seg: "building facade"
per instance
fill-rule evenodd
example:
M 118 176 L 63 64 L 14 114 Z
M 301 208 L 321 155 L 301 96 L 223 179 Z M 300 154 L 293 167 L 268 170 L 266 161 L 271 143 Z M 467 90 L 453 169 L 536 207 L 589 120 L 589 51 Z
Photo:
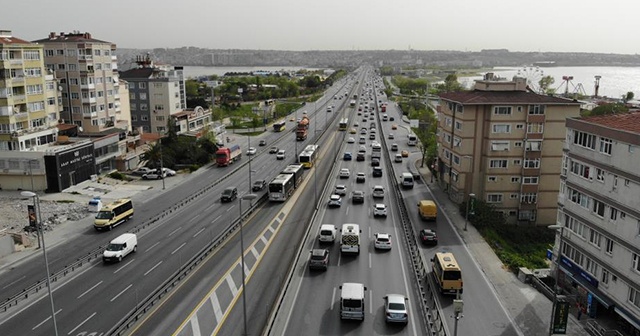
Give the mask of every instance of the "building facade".
M 554 254 L 559 265 L 558 280 L 563 289 L 576 296 L 591 316 L 612 311 L 622 318 L 629 333 L 635 335 L 640 333 L 640 168 L 640 112 L 568 119 L 561 174 L 558 216 L 557 221 L 561 228 L 557 234 Z
M 154 64 L 147 54 L 136 58 L 137 67 L 120 73 L 120 77 L 129 83 L 129 100 L 131 112 L 131 121 L 133 129 L 139 129 L 143 132 L 148 133 L 166 134 L 168 122 L 171 115 L 186 108 L 186 96 L 184 79 L 182 67 L 164 66 Z
M 473 194 L 477 198 L 493 205 L 504 214 L 509 223 L 540 225 L 550 225 L 556 222 L 558 186 L 566 119 L 580 115 L 580 103 L 562 98 L 536 94 L 527 89 L 526 79 L 516 77 L 511 81 L 499 80 L 488 74 L 484 80 L 477 81 L 473 91 L 444 93 L 440 97 L 438 123 L 438 158 L 436 168 L 439 181 L 455 202 L 463 202 Z
M 98 133 L 115 126 L 117 114 L 120 108 L 120 98 L 118 90 L 119 82 L 117 69 L 116 44 L 93 38 L 90 33 L 83 33 L 77 32 L 56 34 L 52 32 L 47 38 L 33 41 L 44 46 L 44 53 L 45 67 L 54 72 L 59 81 L 62 94 L 62 103 L 61 120 L 65 123 L 71 123 L 81 127 L 81 132 Z

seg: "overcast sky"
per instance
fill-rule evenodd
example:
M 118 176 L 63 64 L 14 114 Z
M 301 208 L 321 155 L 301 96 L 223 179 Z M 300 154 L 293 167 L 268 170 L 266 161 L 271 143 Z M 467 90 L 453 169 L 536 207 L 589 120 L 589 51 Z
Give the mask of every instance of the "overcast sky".
M 462 0 L 440 1 L 418 0 L 196 0 L 114 0 L 103 2 L 80 0 L 14 0 L 1 3 L 0 29 L 13 30 L 13 36 L 29 40 L 44 38 L 51 32 L 89 31 L 94 38 L 116 43 L 119 48 L 146 48 L 191 46 L 216 49 L 336 50 L 383 50 L 394 49 L 478 51 L 482 49 L 505 49 L 516 51 L 592 52 L 634 54 L 640 50 L 640 0 L 540 0 L 534 1 L 512 0 Z

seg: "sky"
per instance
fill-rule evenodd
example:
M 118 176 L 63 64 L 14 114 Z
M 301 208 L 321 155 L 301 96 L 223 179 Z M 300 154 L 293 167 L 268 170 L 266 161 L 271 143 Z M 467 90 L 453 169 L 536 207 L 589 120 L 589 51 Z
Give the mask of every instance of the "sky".
M 323 50 L 442 50 L 479 51 L 483 49 L 505 49 L 523 52 L 587 52 L 625 54 L 636 54 L 640 49 L 640 20 L 636 19 L 640 11 L 640 1 L 622 0 L 540 0 L 534 1 L 512 0 L 450 0 L 440 1 L 418 0 L 201 0 L 114 0 L 103 2 L 80 0 L 13 0 L 0 3 L 0 29 L 12 31 L 13 36 L 28 40 L 44 39 L 51 32 L 90 32 L 94 38 L 114 43 L 120 48 L 165 48 L 196 47 L 216 49 Z

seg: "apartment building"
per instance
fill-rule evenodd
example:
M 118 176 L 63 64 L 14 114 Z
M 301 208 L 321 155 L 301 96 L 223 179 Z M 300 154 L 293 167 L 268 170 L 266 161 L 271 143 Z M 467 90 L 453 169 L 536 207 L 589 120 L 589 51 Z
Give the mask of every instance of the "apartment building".
M 567 130 L 562 165 L 557 223 L 562 227 L 557 234 L 554 252 L 559 266 L 557 279 L 560 286 L 581 301 L 590 316 L 608 313 L 618 314 L 629 334 L 635 335 L 640 333 L 640 118 L 640 112 L 566 119 Z
M 120 73 L 120 77 L 129 83 L 129 98 L 131 113 L 131 121 L 133 129 L 140 130 L 146 133 L 155 133 L 163 135 L 167 132 L 168 121 L 171 115 L 186 108 L 186 96 L 183 71 L 183 67 L 154 64 L 149 55 L 136 57 L 137 67 Z
M 439 183 L 447 190 L 451 199 L 459 203 L 468 199 L 472 193 L 477 198 L 494 205 L 498 211 L 502 211 L 510 224 L 548 225 L 556 223 L 558 188 L 566 119 L 579 116 L 581 103 L 567 99 L 533 93 L 527 89 L 526 79 L 515 77 L 510 81 L 497 78 L 488 73 L 483 80 L 476 81 L 472 91 L 444 93 L 440 95 L 438 117 L 438 151 L 436 168 Z
M 45 67 L 54 72 L 59 81 L 62 92 L 62 105 L 61 118 L 64 123 L 70 123 L 81 127 L 81 132 L 99 133 L 114 126 L 116 122 L 116 115 L 120 108 L 120 97 L 118 91 L 119 82 L 117 70 L 116 44 L 96 39 L 89 33 L 81 33 L 76 31 L 71 33 L 50 33 L 48 37 L 32 42 L 44 45 Z

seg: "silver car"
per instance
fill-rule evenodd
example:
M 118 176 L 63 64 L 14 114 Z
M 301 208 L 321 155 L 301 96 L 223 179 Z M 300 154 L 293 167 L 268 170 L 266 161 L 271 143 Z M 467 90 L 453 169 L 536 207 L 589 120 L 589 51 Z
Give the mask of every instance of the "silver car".
M 408 311 L 406 301 L 409 299 L 403 295 L 399 294 L 388 294 L 384 297 L 385 319 L 386 323 L 402 323 L 406 325 L 408 322 Z

